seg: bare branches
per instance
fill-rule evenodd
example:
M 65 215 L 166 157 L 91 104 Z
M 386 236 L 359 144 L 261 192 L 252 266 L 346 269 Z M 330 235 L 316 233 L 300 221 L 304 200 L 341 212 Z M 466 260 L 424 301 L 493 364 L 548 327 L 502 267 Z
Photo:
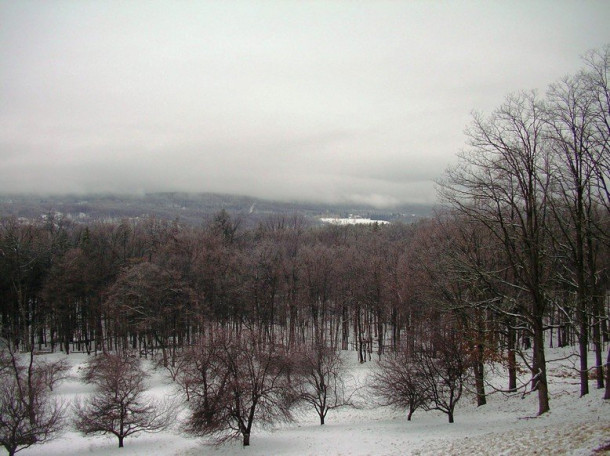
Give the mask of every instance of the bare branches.
M 354 403 L 352 399 L 357 390 L 353 388 L 351 392 L 347 393 L 343 363 L 339 352 L 317 343 L 313 348 L 304 348 L 292 357 L 296 376 L 292 381 L 297 382 L 298 399 L 315 408 L 320 420 L 320 424 L 324 425 L 328 411 L 348 406 L 353 407 Z
M 459 167 L 448 171 L 442 192 L 448 202 L 467 218 L 484 226 L 495 240 L 497 251 L 509 267 L 509 274 L 491 276 L 492 282 L 503 284 L 507 289 L 505 303 L 516 302 L 518 306 L 506 309 L 527 321 L 532 331 L 534 343 L 534 362 L 532 374 L 539 378 L 539 414 L 549 411 L 548 389 L 546 384 L 544 346 L 544 320 L 552 287 L 553 258 L 549 255 L 548 226 L 550 222 L 548 207 L 553 178 L 550 168 L 550 150 L 545 133 L 544 103 L 533 93 L 521 93 L 508 97 L 503 105 L 487 118 L 475 116 L 469 134 L 470 139 L 468 152 L 462 155 Z
M 379 361 L 379 369 L 370 377 L 369 386 L 377 398 L 380 398 L 382 405 L 395 407 L 408 410 L 407 420 L 410 421 L 414 412 L 419 408 L 423 408 L 428 399 L 425 392 L 423 383 L 419 377 L 420 374 L 413 364 L 413 360 L 409 352 L 403 349 L 387 356 Z
M 443 336 L 439 334 L 433 337 L 429 344 L 418 345 L 414 350 L 402 350 L 392 357 L 379 361 L 379 371 L 372 376 L 371 388 L 382 400 L 382 404 L 408 409 L 408 421 L 419 407 L 428 410 L 435 409 L 447 414 L 449 423 L 453 423 L 455 407 L 463 394 L 466 384 L 471 378 L 471 365 L 462 341 L 454 331 Z
M 123 447 L 123 441 L 125 437 L 142 432 L 157 432 L 168 428 L 171 423 L 173 405 L 169 402 L 161 403 L 145 397 L 145 387 L 144 382 L 146 375 L 142 369 L 138 359 L 127 356 L 106 354 L 97 357 L 90 361 L 84 375 L 84 380 L 97 386 L 97 390 L 92 397 L 84 401 L 77 401 L 74 405 L 74 410 L 76 417 L 74 423 L 76 428 L 85 435 L 96 434 L 113 434 L 118 438 L 119 447 Z
M 37 372 L 44 384 L 52 391 L 57 384 L 68 378 L 68 373 L 70 369 L 70 365 L 66 359 L 62 359 L 57 361 L 49 361 L 45 360 L 36 363 Z
M 297 396 L 290 381 L 291 363 L 281 346 L 263 345 L 253 333 L 245 332 L 240 336 L 220 331 L 210 339 L 199 343 L 189 355 L 194 360 L 194 368 L 186 371 L 181 382 L 188 394 L 191 413 L 186 429 L 195 435 L 212 436 L 220 442 L 229 438 L 242 437 L 243 445 L 248 447 L 253 426 L 255 422 L 261 425 L 269 425 L 279 422 L 292 420 L 291 407 L 296 402 Z
M 41 380 L 42 376 L 38 368 L 31 363 L 26 367 L 19 361 L 15 353 L 1 350 L 0 357 L 0 443 L 11 456 L 22 449 L 51 440 L 57 436 L 63 427 L 64 406 L 49 396 L 46 384 Z

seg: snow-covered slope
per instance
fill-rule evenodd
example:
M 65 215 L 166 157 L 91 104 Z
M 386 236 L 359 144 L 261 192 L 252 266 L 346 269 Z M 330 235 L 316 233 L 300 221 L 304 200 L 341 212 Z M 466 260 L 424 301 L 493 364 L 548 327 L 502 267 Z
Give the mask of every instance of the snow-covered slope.
M 200 439 L 188 438 L 177 429 L 157 434 L 147 434 L 127 438 L 123 449 L 117 448 L 117 438 L 87 437 L 68 431 L 59 439 L 44 445 L 27 449 L 20 453 L 24 456 L 105 455 L 135 455 L 139 456 L 174 455 L 219 455 L 246 454 L 254 456 L 283 455 L 502 455 L 537 454 L 570 455 L 592 455 L 597 448 L 610 444 L 610 402 L 602 399 L 603 391 L 596 389 L 592 380 L 590 395 L 580 398 L 577 374 L 570 369 L 570 361 L 563 359 L 549 364 L 549 378 L 551 397 L 551 412 L 536 418 L 537 403 L 535 395 L 514 394 L 509 396 L 498 393 L 489 396 L 487 405 L 476 408 L 472 396 L 464 398 L 458 405 L 454 424 L 450 424 L 442 413 L 417 411 L 410 423 L 403 412 L 377 406 L 366 390 L 362 388 L 362 408 L 344 409 L 329 412 L 326 425 L 320 426 L 314 413 L 306 409 L 299 413 L 296 422 L 269 430 L 257 430 L 253 433 L 250 448 L 243 449 L 238 441 L 218 446 Z M 92 389 L 74 378 L 60 385 L 55 393 L 68 401 L 79 395 L 87 394 Z M 355 352 L 346 352 L 346 360 L 350 374 L 362 385 L 375 362 L 357 364 Z M 151 386 L 150 395 L 165 396 L 175 391 L 162 372 L 156 370 L 150 380 Z M 86 355 L 75 354 L 68 357 L 74 366 L 72 372 L 76 376 L 79 365 L 85 361 Z M 550 359 L 566 358 L 567 351 L 554 349 L 546 356 Z M 505 383 L 504 372 L 497 372 L 492 378 L 500 385 Z

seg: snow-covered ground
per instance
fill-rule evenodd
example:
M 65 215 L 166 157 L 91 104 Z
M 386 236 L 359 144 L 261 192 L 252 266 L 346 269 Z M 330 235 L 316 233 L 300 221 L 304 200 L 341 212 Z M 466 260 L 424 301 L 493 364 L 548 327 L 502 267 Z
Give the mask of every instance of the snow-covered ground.
M 218 446 L 204 440 L 187 437 L 177 429 L 157 434 L 143 434 L 125 439 L 125 448 L 119 449 L 115 437 L 83 437 L 69 430 L 57 440 L 24 450 L 20 454 L 24 456 L 107 455 L 132 455 L 145 456 L 168 455 L 218 455 L 247 454 L 252 456 L 285 455 L 515 455 L 527 454 L 593 455 L 595 450 L 610 443 L 610 401 L 603 401 L 603 391 L 595 389 L 595 382 L 590 382 L 591 394 L 580 399 L 577 373 L 569 368 L 569 359 L 549 363 L 549 380 L 551 396 L 551 412 L 536 418 L 537 402 L 535 395 L 516 394 L 508 396 L 499 393 L 488 396 L 488 405 L 477 408 L 471 395 L 458 404 L 454 424 L 449 424 L 445 415 L 439 412 L 416 411 L 410 423 L 403 412 L 375 405 L 373 399 L 365 397 L 362 408 L 330 411 L 325 426 L 320 426 L 313 411 L 303 410 L 294 422 L 274 429 L 256 430 L 251 437 L 251 446 L 244 449 L 238 441 Z M 56 388 L 56 394 L 68 401 L 79 395 L 87 394 L 92 388 L 81 383 L 76 377 L 78 366 L 86 360 L 86 355 L 74 354 L 69 356 L 74 377 Z M 360 385 L 375 365 L 374 361 L 359 365 L 354 352 L 346 352 L 346 359 L 349 371 Z M 162 371 L 154 371 L 150 381 L 150 393 L 161 398 L 175 391 Z M 547 354 L 548 360 L 564 358 L 568 351 L 554 349 Z M 497 373 L 499 385 L 505 384 L 504 373 Z
M 376 220 L 368 218 L 354 217 L 350 217 L 346 218 L 323 218 L 319 219 L 324 223 L 327 223 L 335 225 L 366 225 L 377 224 L 381 225 L 385 224 L 389 224 L 390 222 L 382 220 Z

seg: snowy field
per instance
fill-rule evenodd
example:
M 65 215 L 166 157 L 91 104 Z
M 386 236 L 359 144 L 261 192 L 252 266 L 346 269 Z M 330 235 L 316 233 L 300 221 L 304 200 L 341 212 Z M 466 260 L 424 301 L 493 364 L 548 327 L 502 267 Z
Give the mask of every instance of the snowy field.
M 390 223 L 388 221 L 380 220 L 376 220 L 368 218 L 354 217 L 350 217 L 348 218 L 321 218 L 320 220 L 324 223 L 343 226 L 348 225 L 366 225 L 379 224 L 381 225 Z
M 454 424 L 448 424 L 446 415 L 439 412 L 416 411 L 411 422 L 407 421 L 405 413 L 376 405 L 362 388 L 362 408 L 330 411 L 325 426 L 319 426 L 314 410 L 304 410 L 299 413 L 295 422 L 272 429 L 258 429 L 253 432 L 250 447 L 243 449 L 239 440 L 219 446 L 201 439 L 189 438 L 181 433 L 179 427 L 180 417 L 176 418 L 176 429 L 156 434 L 142 434 L 126 438 L 124 449 L 118 449 L 116 437 L 83 437 L 75 432 L 67 431 L 58 439 L 46 444 L 25 449 L 18 454 L 25 456 L 108 455 L 132 455 L 145 456 L 168 455 L 217 455 L 249 454 L 253 456 L 290 455 L 515 455 L 527 454 L 580 455 L 610 454 L 596 450 L 610 444 L 610 401 L 602 401 L 603 391 L 595 389 L 594 381 L 590 382 L 591 394 L 580 399 L 577 373 L 569 367 L 576 359 L 549 362 L 549 384 L 551 395 L 551 412 L 536 418 L 537 400 L 535 395 L 516 394 L 508 396 L 499 393 L 488 396 L 488 405 L 476 408 L 473 395 L 462 398 L 457 407 Z M 71 373 L 73 377 L 56 388 L 56 394 L 68 401 L 87 394 L 94 389 L 78 380 L 78 367 L 87 359 L 86 355 L 73 354 L 68 357 L 73 366 Z M 362 385 L 376 362 L 357 364 L 355 352 L 346 352 L 346 362 L 349 373 Z M 176 391 L 163 372 L 151 370 L 150 393 L 161 398 Z M 548 360 L 563 358 L 570 352 L 556 349 L 547 353 Z M 497 373 L 499 385 L 504 385 L 506 381 L 503 373 Z M 61 355 L 51 355 L 56 360 Z

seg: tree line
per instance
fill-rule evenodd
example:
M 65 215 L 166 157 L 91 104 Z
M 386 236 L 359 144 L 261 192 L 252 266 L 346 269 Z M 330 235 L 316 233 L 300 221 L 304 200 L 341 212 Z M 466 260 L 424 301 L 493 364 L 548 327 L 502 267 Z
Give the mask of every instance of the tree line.
M 610 92 L 608 84 L 609 47 L 586 54 L 582 71 L 551 85 L 543 96 L 531 91 L 512 94 L 490 115 L 475 113 L 467 132 L 468 144 L 439 183 L 439 194 L 447 206 L 434 217 L 409 225 L 334 226 L 310 227 L 301 217 L 272 216 L 252 230 L 241 227 L 240 218 L 221 210 L 210 223 L 197 227 L 155 219 L 82 225 L 51 217 L 37 222 L 6 219 L 0 221 L 0 326 L 2 338 L 13 352 L 57 351 L 150 358 L 169 371 L 194 406 L 190 424 L 192 433 L 225 433 L 223 422 L 246 440 L 258 407 L 270 421 L 290 417 L 290 402 L 307 397 L 323 422 L 329 408 L 351 402 L 342 392 L 330 400 L 323 393 L 331 381 L 343 392 L 336 369 L 326 369 L 338 351 L 352 350 L 360 362 L 380 360 L 372 387 L 388 403 L 414 411 L 418 408 L 443 410 L 453 422 L 453 410 L 467 383 L 472 382 L 478 405 L 486 404 L 486 370 L 491 363 L 502 363 L 507 371 L 506 391 L 526 390 L 537 394 L 539 415 L 550 409 L 546 369 L 546 346 L 578 346 L 580 393 L 587 395 L 591 378 L 610 400 L 609 362 L 608 289 L 610 201 Z M 250 403 L 240 403 L 242 379 L 249 378 L 254 389 L 260 379 L 261 390 L 249 391 Z M 294 385 L 310 385 L 296 394 L 291 384 L 293 378 L 309 378 Z M 310 369 L 305 373 L 288 360 L 297 359 Z M 523 367 L 531 373 L 527 382 L 519 384 Z M 595 364 L 588 365 L 588 352 L 594 351 Z

